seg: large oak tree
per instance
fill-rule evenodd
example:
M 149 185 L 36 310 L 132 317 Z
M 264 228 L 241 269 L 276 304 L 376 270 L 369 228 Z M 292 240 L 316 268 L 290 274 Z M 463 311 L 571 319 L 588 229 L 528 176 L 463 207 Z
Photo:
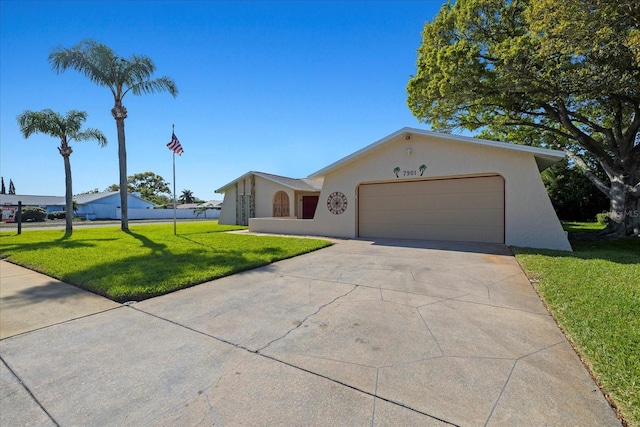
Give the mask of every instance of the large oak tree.
M 481 132 L 482 136 L 564 150 L 589 178 L 610 200 L 610 222 L 606 232 L 624 235 L 640 235 L 640 2 L 635 0 L 458 0 L 444 5 L 434 20 L 425 24 L 422 43 L 418 50 L 417 73 L 408 82 L 408 104 L 415 117 L 437 129 L 448 131 L 458 128 Z M 597 167 L 605 171 L 606 179 L 598 177 Z

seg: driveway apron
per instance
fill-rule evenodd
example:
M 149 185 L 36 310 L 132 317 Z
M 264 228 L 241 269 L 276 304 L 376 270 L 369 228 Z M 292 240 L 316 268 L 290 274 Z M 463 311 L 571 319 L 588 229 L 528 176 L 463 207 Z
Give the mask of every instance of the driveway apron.
M 166 295 L 125 306 L 89 298 L 84 304 L 88 311 L 30 325 L 3 313 L 1 321 L 13 324 L 0 343 L 1 425 L 227 425 L 446 426 L 540 425 L 621 426 L 614 413 L 535 292 L 508 248 L 502 245 L 394 240 L 345 240 L 318 251 Z M 34 273 L 34 287 L 45 280 L 48 292 L 57 287 Z M 2 308 L 18 299 L 2 297 Z M 6 264 L 2 263 L 2 285 L 4 289 Z M 81 290 L 75 301 L 88 297 Z M 70 311 L 79 305 L 68 302 Z

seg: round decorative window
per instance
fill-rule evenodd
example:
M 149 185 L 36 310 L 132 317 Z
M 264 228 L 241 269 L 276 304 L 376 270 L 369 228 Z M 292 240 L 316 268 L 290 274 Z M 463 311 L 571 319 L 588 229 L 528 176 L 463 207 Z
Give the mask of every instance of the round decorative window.
M 328 198 L 327 202 L 327 206 L 330 212 L 337 215 L 342 214 L 346 210 L 347 206 L 347 198 L 343 193 L 339 192 L 333 192 Z

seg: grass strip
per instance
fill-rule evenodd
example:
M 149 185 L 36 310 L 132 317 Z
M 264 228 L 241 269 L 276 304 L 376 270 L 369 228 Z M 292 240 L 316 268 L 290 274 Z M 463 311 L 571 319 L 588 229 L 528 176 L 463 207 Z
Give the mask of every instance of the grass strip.
M 70 237 L 64 237 L 64 230 L 26 230 L 20 235 L 0 232 L 0 257 L 119 302 L 138 301 L 184 288 L 322 248 L 332 244 L 327 240 L 228 233 L 223 232 L 247 228 L 235 226 L 221 226 L 214 222 L 179 224 L 177 236 L 173 234 L 173 224 L 131 226 L 129 233 L 122 232 L 118 227 L 86 228 L 76 229 Z
M 548 306 L 552 314 L 589 368 L 609 399 L 617 406 L 618 412 L 629 426 L 640 426 L 640 242 L 637 238 L 606 242 L 600 241 L 572 242 L 574 253 L 526 248 L 513 248 L 514 253 L 529 277 L 537 280 L 535 287 Z
M 563 222 L 562 224 L 565 231 L 572 233 L 597 233 L 603 230 L 607 226 L 596 222 Z

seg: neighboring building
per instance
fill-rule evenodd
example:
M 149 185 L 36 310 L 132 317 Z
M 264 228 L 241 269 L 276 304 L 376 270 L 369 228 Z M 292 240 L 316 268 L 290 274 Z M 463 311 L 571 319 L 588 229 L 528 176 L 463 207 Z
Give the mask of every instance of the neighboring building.
M 249 172 L 215 191 L 225 195 L 219 223 L 249 225 L 249 231 L 349 238 L 392 238 L 505 243 L 514 246 L 572 250 L 567 237 L 555 213 L 540 177 L 540 172 L 563 158 L 565 154 L 559 151 L 433 132 L 411 128 L 404 128 L 312 174 L 307 179 L 294 179 L 258 172 Z
M 194 209 L 203 208 L 215 210 L 220 210 L 222 206 L 222 200 L 212 200 L 207 202 L 197 203 L 190 203 L 176 204 L 176 209 Z M 173 206 L 172 203 L 168 206 L 170 207 Z
M 120 194 L 117 190 L 113 192 L 108 192 L 84 194 L 74 196 L 77 208 L 76 215 L 85 217 L 90 220 L 97 219 L 119 219 L 118 212 L 120 205 Z M 48 196 L 14 195 L 2 194 L 0 197 L 0 205 L 5 206 L 17 206 L 19 200 L 23 206 L 29 206 L 42 207 L 49 213 L 56 211 L 63 211 L 66 209 L 65 196 Z M 128 209 L 153 209 L 155 204 L 141 198 L 138 193 L 128 193 Z

